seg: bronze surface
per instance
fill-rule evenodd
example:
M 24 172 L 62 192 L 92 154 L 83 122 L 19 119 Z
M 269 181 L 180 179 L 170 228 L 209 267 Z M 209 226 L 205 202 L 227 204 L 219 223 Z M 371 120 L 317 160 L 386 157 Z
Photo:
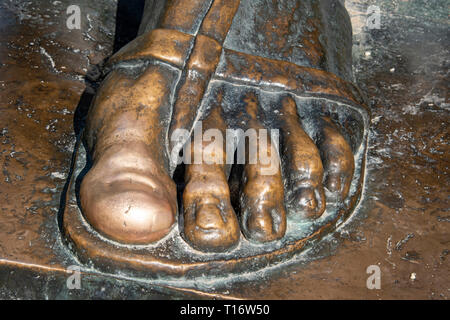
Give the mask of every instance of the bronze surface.
M 447 257 L 448 227 L 446 220 L 447 197 L 446 138 L 448 115 L 443 106 L 448 99 L 445 92 L 445 73 L 439 71 L 442 66 L 439 61 L 424 58 L 438 53 L 442 39 L 430 35 L 441 30 L 436 23 L 439 15 L 433 15 L 429 34 L 415 26 L 385 31 L 390 42 L 386 43 L 374 37 L 371 43 L 361 43 L 360 60 L 356 61 L 358 83 L 364 86 L 371 98 L 374 117 L 368 161 L 369 178 L 366 182 L 365 195 L 353 223 L 334 235 L 340 244 L 337 252 L 324 246 L 317 255 L 322 258 L 304 265 L 296 263 L 263 279 L 249 280 L 217 287 L 210 295 L 218 297 L 262 298 L 446 298 L 448 283 L 448 261 Z M 124 282 L 112 276 L 83 268 L 83 279 L 92 283 L 92 290 L 70 291 L 64 289 L 68 266 L 77 263 L 61 244 L 56 224 L 60 193 L 64 186 L 64 172 L 67 172 L 74 138 L 70 125 L 76 105 L 85 86 L 76 76 L 86 74 L 82 69 L 90 65 L 83 57 L 89 56 L 91 63 L 98 63 L 110 53 L 111 39 L 95 24 L 92 32 L 104 47 L 95 47 L 98 42 L 85 41 L 82 34 L 67 31 L 52 35 L 57 45 L 44 41 L 41 45 L 44 50 L 29 44 L 58 29 L 33 18 L 19 22 L 14 9 L 2 4 L 3 21 L 9 25 L 16 23 L 20 28 L 4 34 L 1 46 L 4 68 L 2 100 L 5 106 L 2 110 L 3 175 L 4 183 L 0 184 L 3 210 L 1 228 L 2 297 L 24 296 L 31 297 L 78 297 L 82 296 L 121 297 L 113 286 L 107 286 L 105 291 L 99 290 L 105 281 L 112 281 L 127 293 L 135 283 L 141 283 L 147 289 L 141 296 L 152 297 L 151 288 L 139 280 Z M 382 270 L 382 290 L 368 290 L 365 285 L 367 265 L 378 263 Z M 87 7 L 92 16 L 109 7 L 100 2 Z M 16 279 L 23 274 L 30 274 L 28 292 Z M 409 26 L 401 11 L 389 18 Z M 203 296 L 199 290 L 192 290 L 184 296 Z M 418 46 L 413 37 L 421 38 L 428 46 Z M 66 47 L 87 49 L 81 55 Z M 420 21 L 423 17 L 418 17 L 411 4 L 411 16 Z M 415 73 L 405 69 L 405 60 Z M 45 52 L 55 60 L 54 68 Z M 60 23 L 52 17 L 43 20 Z M 417 274 L 416 280 L 411 280 L 411 273 Z M 355 7 L 363 13 L 366 7 Z M 44 12 L 38 11 L 37 15 L 43 18 Z M 405 34 L 412 38 L 397 38 Z M 372 59 L 364 53 L 370 50 Z M 78 64 L 73 64 L 74 59 L 80 59 Z M 174 290 L 171 297 L 178 296 Z M 423 55 L 419 58 L 411 53 Z
M 211 269 L 210 265 L 228 264 L 230 272 L 237 273 L 245 267 L 251 270 L 264 267 L 254 259 L 259 255 L 270 265 L 281 261 L 301 249 L 306 239 L 314 238 L 353 210 L 360 196 L 364 170 L 369 115 L 366 107 L 360 107 L 345 99 L 347 88 L 354 89 L 352 85 L 330 73 L 281 61 L 240 53 L 244 58 L 225 59 L 221 43 L 201 33 L 206 30 L 221 41 L 227 41 L 223 35 L 230 27 L 239 2 L 228 7 L 224 1 L 214 1 L 201 24 L 199 34 L 195 34 L 189 54 L 185 45 L 175 47 L 176 58 L 167 57 L 173 48 L 164 53 L 162 36 L 169 34 L 169 42 L 174 43 L 173 38 L 190 38 L 176 32 L 157 29 L 141 36 L 113 57 L 112 70 L 103 82 L 90 110 L 84 135 L 87 143 L 86 177 L 74 170 L 82 180 L 79 195 L 73 177 L 64 218 L 65 235 L 84 262 L 90 261 L 101 270 L 112 268 L 116 260 L 122 265 L 129 260 L 131 270 L 143 271 L 146 264 L 160 266 L 148 268 L 152 278 L 170 275 L 177 264 L 182 264 L 181 270 L 186 270 L 189 261 L 198 261 L 203 268 Z M 237 125 L 232 121 L 241 120 L 237 127 L 246 130 L 265 130 L 269 122 L 276 128 L 284 127 L 283 164 L 278 158 L 278 149 L 272 142 L 264 145 L 259 139 L 256 150 L 275 159 L 274 172 L 266 176 L 262 171 L 269 169 L 259 161 L 246 163 L 242 172 L 242 186 L 235 214 L 227 184 L 226 167 L 218 164 L 206 165 L 186 164 L 186 187 L 183 192 L 184 215 L 181 220 L 182 227 L 168 235 L 175 222 L 175 189 L 169 178 L 174 146 L 169 144 L 169 152 L 163 147 L 167 144 L 164 127 L 170 122 L 169 137 L 175 129 L 191 129 L 200 113 L 207 129 L 218 125 L 220 133 Z M 324 129 L 310 121 L 321 114 L 338 117 L 339 124 L 356 128 L 346 139 L 336 128 L 331 134 L 332 123 Z M 343 180 L 344 190 L 333 180 L 330 192 L 340 193 L 325 215 L 326 198 L 322 182 L 324 171 L 316 144 L 321 148 L 327 179 Z M 95 231 L 113 241 L 134 245 L 152 244 L 147 248 L 138 248 L 139 263 L 126 254 L 126 247 L 116 253 L 119 243 L 99 245 L 103 240 Z M 283 98 L 277 117 L 266 112 L 268 96 L 266 90 L 274 91 Z M 196 258 L 194 253 L 181 247 L 179 232 L 193 248 L 206 252 L 226 252 L 222 255 Z M 317 141 L 311 140 L 299 121 L 306 109 L 311 127 L 319 131 Z M 204 14 L 199 2 L 191 2 L 188 11 L 194 14 L 184 17 L 194 25 Z M 176 1 L 167 3 L 160 26 L 166 26 L 166 15 L 185 9 Z M 239 242 L 238 217 L 243 235 L 250 241 L 233 250 Z M 212 29 L 211 24 L 223 12 L 227 21 Z M 254 88 L 234 83 L 239 78 L 250 81 Z M 193 155 L 207 149 L 205 144 L 199 148 L 193 143 Z M 282 23 L 268 11 L 264 15 L 276 24 Z M 222 74 L 219 81 L 211 81 L 217 67 Z M 168 28 L 186 29 L 187 23 L 179 20 L 181 27 L 169 24 Z M 356 90 L 349 94 L 353 101 L 362 101 Z M 359 138 L 351 150 L 346 141 Z M 192 277 L 200 271 L 185 271 L 185 276 Z M 288 92 L 295 94 L 295 99 L 305 99 L 298 105 Z M 316 93 L 313 97 L 303 96 L 304 91 Z M 175 95 L 172 110 L 170 97 L 173 90 Z M 249 242 L 268 244 L 258 248 Z M 334 95 L 343 102 L 331 103 Z M 285 187 L 289 200 L 285 210 Z M 181 57 L 185 57 L 185 63 L 174 63 Z M 347 200 L 352 179 L 355 184 Z M 354 177 L 354 160 L 359 167 Z M 82 213 L 73 212 L 77 204 Z M 252 157 L 247 147 L 246 158 Z M 152 245 L 167 235 L 166 240 Z M 332 111 L 338 104 L 342 110 Z M 93 229 L 83 228 L 88 223 Z M 133 256 L 131 247 L 128 255 Z

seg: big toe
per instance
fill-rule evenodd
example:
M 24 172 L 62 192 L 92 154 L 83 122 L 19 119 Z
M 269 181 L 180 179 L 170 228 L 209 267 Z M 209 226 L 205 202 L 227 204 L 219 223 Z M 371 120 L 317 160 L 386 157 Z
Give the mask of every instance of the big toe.
M 90 180 L 89 177 L 83 181 L 80 192 L 81 203 L 84 215 L 93 228 L 102 234 L 113 240 L 124 243 L 133 244 L 147 244 L 158 240 L 165 236 L 169 232 L 175 221 L 176 207 L 176 203 L 175 199 L 170 199 L 167 193 L 161 190 L 157 191 L 148 185 L 140 183 L 134 183 L 129 179 L 105 183 Z
M 319 144 L 320 152 L 323 160 L 325 172 L 324 177 L 324 184 L 329 191 L 342 200 L 343 200 L 348 196 L 354 171 L 355 170 L 354 157 L 350 146 L 335 124 L 328 119 L 322 120 L 322 128 L 320 134 L 321 138 Z

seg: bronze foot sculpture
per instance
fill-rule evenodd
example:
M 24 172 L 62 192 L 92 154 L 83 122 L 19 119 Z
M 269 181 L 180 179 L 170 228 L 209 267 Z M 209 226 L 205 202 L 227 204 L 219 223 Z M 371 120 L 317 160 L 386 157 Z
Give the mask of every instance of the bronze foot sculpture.
M 284 261 L 305 247 L 309 240 L 320 237 L 345 219 L 355 207 L 361 194 L 369 115 L 360 92 L 351 82 L 351 27 L 347 13 L 339 1 L 194 0 L 190 1 L 171 0 L 164 2 L 147 1 L 140 36 L 109 59 L 108 73 L 91 107 L 84 135 L 90 169 L 82 180 L 78 198 L 69 198 L 64 219 L 64 228 L 67 238 L 81 258 L 104 270 L 124 270 L 153 277 L 220 275 L 224 272 L 237 273 Z M 182 200 L 178 205 L 176 187 L 171 177 L 180 159 L 179 155 L 182 149 L 186 167 Z M 229 148 L 228 130 L 244 134 L 234 140 L 233 148 Z M 227 161 L 238 157 L 241 149 L 244 161 L 238 164 Z M 269 132 L 268 140 L 259 135 L 263 132 Z M 277 132 L 276 139 L 271 139 L 270 132 Z M 197 133 L 202 139 L 199 144 L 195 137 Z

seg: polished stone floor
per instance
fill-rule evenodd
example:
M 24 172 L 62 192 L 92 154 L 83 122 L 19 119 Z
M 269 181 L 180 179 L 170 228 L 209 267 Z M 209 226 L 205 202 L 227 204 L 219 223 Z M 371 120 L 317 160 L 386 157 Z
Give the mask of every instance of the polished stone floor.
M 171 286 L 100 274 L 91 269 L 82 269 L 82 289 L 70 290 L 66 287 L 67 267 L 78 264 L 61 243 L 57 222 L 60 215 L 61 195 L 65 187 L 79 124 L 92 96 L 101 63 L 113 52 L 113 43 L 127 42 L 126 38 L 115 39 L 115 19 L 117 2 L 112 0 L 79 1 L 82 17 L 80 30 L 69 30 L 66 26 L 66 9 L 72 1 L 21 1 L 5 0 L 0 3 L 0 235 L 0 298 L 189 298 L 330 299 L 446 299 L 450 296 L 449 257 L 450 238 L 449 119 L 449 36 L 448 5 L 447 1 L 405 0 L 346 0 L 354 28 L 354 65 L 356 81 L 369 98 L 372 118 L 364 195 L 358 210 L 348 224 L 295 262 L 256 276 L 188 289 L 176 289 Z M 369 274 L 365 272 L 369 265 L 378 265 L 381 271 L 381 289 L 368 290 L 366 283 Z M 380 7 L 380 28 L 366 28 L 368 5 Z

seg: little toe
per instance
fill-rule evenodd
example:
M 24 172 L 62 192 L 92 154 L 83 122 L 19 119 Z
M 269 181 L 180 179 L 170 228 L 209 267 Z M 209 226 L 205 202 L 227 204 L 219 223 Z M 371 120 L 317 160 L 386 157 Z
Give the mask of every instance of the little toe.
M 325 171 L 324 178 L 324 182 L 325 186 L 330 192 L 335 194 L 339 199 L 344 200 L 348 196 L 355 168 L 354 161 L 354 157 L 350 146 L 336 125 L 328 118 L 323 118 L 321 122 L 318 141 L 318 145 L 323 162 Z

